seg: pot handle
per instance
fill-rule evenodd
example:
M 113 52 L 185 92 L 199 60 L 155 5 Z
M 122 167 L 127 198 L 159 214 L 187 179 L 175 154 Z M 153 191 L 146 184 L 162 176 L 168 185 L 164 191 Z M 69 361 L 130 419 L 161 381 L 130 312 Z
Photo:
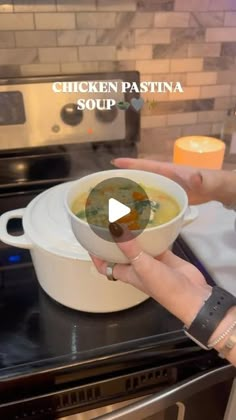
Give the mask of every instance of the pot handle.
M 32 244 L 25 234 L 23 234 L 19 236 L 14 236 L 8 233 L 7 228 L 8 221 L 12 219 L 17 218 L 22 219 L 25 210 L 23 207 L 22 209 L 18 209 L 6 212 L 0 216 L 0 240 L 6 244 L 25 249 L 30 249 L 32 246 Z
M 186 213 L 185 214 L 183 221 L 183 227 L 189 224 L 195 220 L 199 215 L 199 211 L 198 211 L 197 207 L 193 206 L 189 206 Z

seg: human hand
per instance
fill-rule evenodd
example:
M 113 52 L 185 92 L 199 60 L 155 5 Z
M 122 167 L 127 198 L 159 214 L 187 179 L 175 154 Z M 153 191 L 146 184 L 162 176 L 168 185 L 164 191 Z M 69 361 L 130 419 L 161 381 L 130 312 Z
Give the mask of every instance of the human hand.
M 124 231 L 122 240 L 117 241 L 117 245 L 129 260 L 129 264 L 116 264 L 113 269 L 113 274 L 114 278 L 132 285 L 142 291 L 156 300 L 179 319 L 186 325 L 190 325 L 203 303 L 205 299 L 209 296 L 211 288 L 207 284 L 203 276 L 198 269 L 191 264 L 174 255 L 171 251 L 167 251 L 159 257 L 153 258 L 141 250 L 139 245 L 137 239 L 132 238 L 130 232 Z M 107 263 L 92 255 L 91 257 L 97 269 L 101 274 L 106 275 Z
M 201 169 L 169 163 L 170 162 L 158 162 L 153 160 L 126 158 L 117 158 L 112 161 L 113 166 L 120 168 L 143 170 L 160 174 L 173 180 L 182 186 L 187 193 L 190 204 L 199 204 L 214 200 L 223 202 L 224 204 L 228 204 L 232 198 L 232 189 L 236 190 L 236 175 L 231 172 L 223 171 L 219 170 Z M 231 186 L 232 182 L 230 178 L 234 177 L 232 188 Z

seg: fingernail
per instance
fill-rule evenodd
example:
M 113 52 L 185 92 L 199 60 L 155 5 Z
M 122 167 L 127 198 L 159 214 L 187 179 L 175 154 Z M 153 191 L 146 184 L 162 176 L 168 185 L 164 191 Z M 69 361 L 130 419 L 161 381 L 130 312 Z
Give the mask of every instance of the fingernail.
M 115 166 L 115 159 L 113 159 L 109 162 L 114 166 Z
M 121 237 L 123 233 L 123 229 L 122 228 L 119 224 L 115 223 L 110 223 L 109 226 L 109 230 L 112 235 L 116 237 Z

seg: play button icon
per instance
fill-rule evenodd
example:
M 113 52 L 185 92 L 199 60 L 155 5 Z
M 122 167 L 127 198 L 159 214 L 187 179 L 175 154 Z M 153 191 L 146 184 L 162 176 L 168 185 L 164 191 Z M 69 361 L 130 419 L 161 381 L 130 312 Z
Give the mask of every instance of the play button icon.
M 109 201 L 108 218 L 110 223 L 113 223 L 117 221 L 123 217 L 127 215 L 131 212 L 131 209 L 127 206 L 123 204 L 117 200 L 113 198 L 110 198 Z
M 114 239 L 110 231 L 112 224 L 124 225 L 132 232 L 132 236 L 135 237 L 139 235 L 145 228 L 149 222 L 151 210 L 151 205 L 148 197 L 144 189 L 137 183 L 126 178 L 118 177 L 114 177 L 105 180 L 99 183 L 93 188 L 91 190 L 86 200 L 85 211 L 86 219 L 89 224 L 91 229 L 100 237 L 113 243 Z M 121 237 L 115 240 L 122 241 L 122 234 Z

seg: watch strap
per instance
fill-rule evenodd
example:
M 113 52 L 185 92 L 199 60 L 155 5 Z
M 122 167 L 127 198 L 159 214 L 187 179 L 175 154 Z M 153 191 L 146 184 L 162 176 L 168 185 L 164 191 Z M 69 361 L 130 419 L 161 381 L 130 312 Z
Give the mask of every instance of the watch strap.
M 200 343 L 205 347 L 207 347 L 208 342 L 211 336 L 225 316 L 227 312 L 232 306 L 236 305 L 236 297 L 231 294 L 225 290 L 217 286 L 212 287 L 212 292 L 209 298 L 207 299 L 188 329 L 184 328 L 190 337 L 191 335 L 196 341 Z

